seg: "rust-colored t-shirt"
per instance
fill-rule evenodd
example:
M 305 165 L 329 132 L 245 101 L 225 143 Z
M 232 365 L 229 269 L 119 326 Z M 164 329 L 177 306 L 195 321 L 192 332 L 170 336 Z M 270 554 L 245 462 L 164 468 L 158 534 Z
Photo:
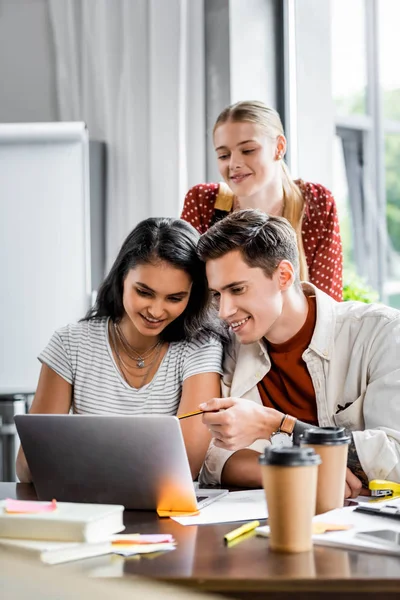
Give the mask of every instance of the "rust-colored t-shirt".
M 316 297 L 307 297 L 309 307 L 307 319 L 298 333 L 289 340 L 281 344 L 274 344 L 267 342 L 268 353 L 271 361 L 271 369 L 263 379 L 258 384 L 258 388 L 263 404 L 295 417 L 303 422 L 318 425 L 316 401 L 314 387 L 305 362 L 302 358 L 302 355 L 309 345 L 313 334 L 316 320 Z

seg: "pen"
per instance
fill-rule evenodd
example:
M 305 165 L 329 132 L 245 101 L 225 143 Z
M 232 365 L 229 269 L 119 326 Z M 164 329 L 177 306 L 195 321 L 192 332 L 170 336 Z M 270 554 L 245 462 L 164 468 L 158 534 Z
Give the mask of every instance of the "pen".
M 179 415 L 178 418 L 180 420 L 189 417 L 201 414 L 203 414 L 205 411 L 202 410 L 199 410 L 192 412 L 184 414 L 185 415 Z M 207 412 L 220 412 L 219 410 L 215 410 L 213 411 L 206 411 Z
M 190 413 L 187 413 L 183 415 L 178 416 L 178 418 L 179 420 L 193 416 L 198 415 L 203 413 L 203 411 L 202 410 L 198 410 Z
M 396 506 L 388 505 L 379 508 L 370 506 L 359 506 L 353 510 L 355 512 L 359 512 L 368 514 L 372 516 L 376 516 L 393 518 L 400 521 L 400 509 Z
M 257 527 L 261 525 L 259 521 L 252 521 L 250 522 L 245 524 L 236 529 L 233 530 L 225 535 L 224 538 L 225 542 L 230 542 L 235 539 L 243 535 L 244 534 L 253 530 Z

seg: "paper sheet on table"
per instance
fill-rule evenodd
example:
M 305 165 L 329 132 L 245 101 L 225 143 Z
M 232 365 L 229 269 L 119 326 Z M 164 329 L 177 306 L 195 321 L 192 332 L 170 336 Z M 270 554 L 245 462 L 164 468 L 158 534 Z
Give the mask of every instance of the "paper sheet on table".
M 251 490 L 245 491 L 231 492 L 201 510 L 199 515 L 195 516 L 177 517 L 171 517 L 176 521 L 182 525 L 194 525 L 211 524 L 246 521 L 258 520 L 267 518 L 267 509 L 264 490 Z
M 353 526 L 348 524 L 330 523 L 321 522 L 317 521 L 319 522 L 314 522 L 312 530 L 313 534 L 319 534 L 336 531 L 346 531 L 352 528 Z M 262 537 L 270 537 L 270 528 L 268 525 L 256 527 L 256 534 Z
M 314 517 L 313 522 L 322 522 L 350 524 L 354 527 L 347 531 L 338 531 L 317 535 L 313 535 L 313 542 L 317 544 L 348 549 L 377 553 L 396 555 L 400 555 L 400 547 L 392 549 L 386 544 L 365 539 L 357 536 L 359 531 L 367 531 L 388 529 L 400 532 L 400 525 L 394 519 L 354 512 L 355 507 L 348 507 L 340 509 L 336 509 Z M 391 501 L 391 505 L 397 505 L 396 501 Z

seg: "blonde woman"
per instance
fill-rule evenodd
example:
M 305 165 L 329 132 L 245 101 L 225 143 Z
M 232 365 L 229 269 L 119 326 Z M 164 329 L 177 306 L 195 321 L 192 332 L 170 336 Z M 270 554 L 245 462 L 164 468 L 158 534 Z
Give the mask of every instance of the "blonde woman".
M 207 183 L 194 186 L 186 196 L 181 218 L 189 222 L 201 233 L 206 232 L 210 226 L 234 210 L 249 208 L 258 208 L 269 214 L 287 217 L 296 232 L 300 256 L 300 280 L 309 281 L 338 301 L 342 301 L 342 247 L 336 205 L 332 194 L 322 185 L 293 179 L 284 161 L 286 149 L 286 140 L 279 114 L 259 101 L 244 101 L 225 108 L 217 119 L 213 131 L 213 139 L 220 173 L 225 183 Z

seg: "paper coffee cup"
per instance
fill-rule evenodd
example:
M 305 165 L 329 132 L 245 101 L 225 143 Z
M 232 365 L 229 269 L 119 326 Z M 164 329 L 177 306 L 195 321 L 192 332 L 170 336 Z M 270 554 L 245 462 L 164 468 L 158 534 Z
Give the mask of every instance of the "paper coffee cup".
M 348 448 L 351 439 L 346 433 L 344 427 L 315 427 L 305 431 L 301 439 L 301 447 L 308 448 L 313 448 L 320 456 L 322 461 L 318 468 L 317 496 L 316 501 L 316 514 L 320 514 L 336 508 L 343 507 L 344 501 Z
M 258 460 L 261 466 L 263 486 L 265 491 L 268 510 L 268 523 L 270 527 L 270 548 L 275 551 L 288 552 L 300 552 L 309 551 L 312 547 L 312 520 L 315 512 L 318 466 L 321 462 L 319 456 L 310 448 L 288 447 L 267 448 Z

